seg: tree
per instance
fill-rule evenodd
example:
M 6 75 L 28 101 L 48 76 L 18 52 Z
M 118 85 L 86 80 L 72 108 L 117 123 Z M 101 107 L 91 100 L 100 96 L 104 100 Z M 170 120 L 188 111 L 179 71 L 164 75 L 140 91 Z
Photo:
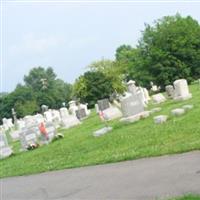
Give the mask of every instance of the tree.
M 24 80 L 25 84 L 27 87 L 31 87 L 34 91 L 38 91 L 43 89 L 47 89 L 44 86 L 45 82 L 47 85 L 45 86 L 49 89 L 51 89 L 56 78 L 56 75 L 51 67 L 50 67 L 46 69 L 41 67 L 37 67 L 30 70 L 29 74 L 24 76 Z
M 122 63 L 113 61 L 108 59 L 104 59 L 97 61 L 93 62 L 88 66 L 91 71 L 97 72 L 101 72 L 110 82 L 112 86 L 112 87 L 116 92 L 121 93 L 124 91 L 124 87 L 123 80 L 124 77 L 122 72 L 124 68 L 121 66 L 123 66 Z
M 111 83 L 109 79 L 101 72 L 97 71 L 89 71 L 87 72 L 86 72 L 76 80 L 74 85 L 73 90 L 74 97 L 79 98 L 81 102 L 88 103 L 89 107 L 93 107 L 97 101 L 97 100 L 105 98 L 109 98 L 110 95 L 114 92 L 114 88 L 113 88 Z
M 140 41 L 139 47 L 141 50 L 141 55 L 145 62 L 143 69 L 149 73 L 151 77 L 154 77 L 154 82 L 162 86 L 172 83 L 175 80 L 179 78 L 185 78 L 191 81 L 200 76 L 200 27 L 197 21 L 188 16 L 189 17 L 184 18 L 177 14 L 176 16 L 168 16 L 161 19 L 156 22 L 154 26 L 147 25 L 142 38 Z
M 19 84 L 16 87 L 14 91 L 6 95 L 0 97 L 0 117 L 1 119 L 5 117 L 7 118 L 12 117 L 11 109 L 14 107 L 17 113 L 17 117 L 23 117 L 26 115 L 31 115 L 35 113 L 40 111 L 41 105 L 45 104 L 52 108 L 60 108 L 63 102 L 69 101 L 71 99 L 72 89 L 72 85 L 67 83 L 60 79 L 56 79 L 56 75 L 51 67 L 46 69 L 40 67 L 31 69 L 28 75 L 24 76 L 25 85 Z
M 35 93 L 36 98 L 38 106 L 45 104 L 52 108 L 59 108 L 62 104 L 62 102 L 69 101 L 71 97 L 72 90 L 72 86 L 70 84 L 66 83 L 63 80 L 55 78 L 57 77 L 52 68 L 48 67 L 50 68 L 45 69 L 41 67 L 37 67 L 32 69 L 27 76 L 24 76 L 24 81 L 26 86 L 32 89 Z
M 129 46 L 123 45 L 117 49 L 116 54 L 116 60 L 120 60 L 127 63 L 127 77 L 134 79 L 142 85 L 144 86 L 148 86 L 150 81 L 152 81 L 157 84 L 164 88 L 165 85 L 170 84 L 175 80 L 181 78 L 186 78 L 189 82 L 199 77 L 200 75 L 200 27 L 197 21 L 191 18 L 190 16 L 186 17 L 181 17 L 178 13 L 177 15 L 164 17 L 156 21 L 152 26 L 147 24 L 145 25 L 145 29 L 142 34 L 142 36 L 137 47 L 134 49 Z
M 8 118 L 12 117 L 11 109 L 14 108 L 17 112 L 17 117 L 22 117 L 27 114 L 32 114 L 37 111 L 38 111 L 38 107 L 35 106 L 33 110 L 29 109 L 27 102 L 30 102 L 28 103 L 35 101 L 36 99 L 35 95 L 32 89 L 25 86 L 19 85 L 18 85 L 14 91 L 5 96 L 1 98 L 0 99 L 0 113 L 1 119 L 5 117 Z M 25 106 L 22 112 L 20 110 L 18 106 L 21 105 L 21 109 L 23 105 L 27 104 L 26 108 L 30 111 L 26 112 Z

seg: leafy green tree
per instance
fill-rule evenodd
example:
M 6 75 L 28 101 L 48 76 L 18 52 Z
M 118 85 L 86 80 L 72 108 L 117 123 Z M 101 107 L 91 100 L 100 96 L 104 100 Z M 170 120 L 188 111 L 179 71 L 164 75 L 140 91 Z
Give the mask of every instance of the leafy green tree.
M 56 75 L 51 67 L 46 69 L 39 67 L 37 68 L 33 68 L 24 78 L 25 85 L 19 84 L 16 87 L 14 91 L 6 95 L 0 97 L 0 119 L 7 117 L 12 117 L 11 108 L 15 108 L 18 117 L 23 117 L 26 115 L 30 115 L 40 111 L 41 104 L 45 104 L 52 108 L 60 108 L 63 102 L 69 101 L 71 99 L 72 91 L 72 85 L 67 83 L 60 79 L 56 79 Z
M 174 16 L 167 16 L 160 19 L 156 21 L 152 26 L 147 24 L 145 26 L 142 36 L 136 49 L 134 49 L 129 46 L 123 45 L 117 49 L 116 55 L 116 59 L 126 62 L 128 67 L 126 72 L 128 77 L 134 79 L 142 85 L 147 86 L 151 80 L 152 81 L 157 84 L 164 88 L 165 85 L 170 84 L 175 80 L 179 78 L 186 78 L 189 82 L 199 77 L 200 77 L 200 27 L 197 21 L 190 17 L 182 17 L 178 14 Z
M 72 87 L 70 84 L 66 83 L 63 80 L 55 78 L 57 77 L 52 68 L 48 67 L 50 68 L 45 69 L 41 67 L 36 67 L 38 68 L 33 68 L 29 73 L 28 75 L 24 76 L 24 81 L 26 86 L 32 88 L 35 94 L 37 102 L 39 107 L 43 104 L 45 104 L 52 108 L 59 108 L 62 104 L 62 102 L 65 102 L 70 100 L 72 91 Z
M 31 87 L 34 91 L 42 90 L 47 88 L 43 87 L 45 84 L 46 82 L 46 87 L 49 89 L 51 89 L 56 78 L 56 75 L 51 67 L 50 67 L 46 69 L 42 67 L 37 67 L 30 70 L 29 74 L 24 76 L 24 80 L 25 84 L 27 87 Z
M 116 92 L 121 93 L 124 91 L 124 87 L 123 80 L 124 77 L 122 72 L 123 70 L 122 64 L 120 62 L 116 62 L 108 59 L 104 59 L 97 61 L 93 62 L 88 66 L 91 71 L 97 72 L 101 72 L 106 78 L 110 80 L 112 87 Z
M 25 102 L 30 102 L 35 101 L 36 98 L 34 93 L 32 89 L 25 86 L 19 85 L 18 85 L 14 91 L 5 96 L 1 98 L 0 99 L 0 115 L 1 119 L 5 117 L 8 118 L 12 117 L 11 109 L 14 108 L 15 108 L 15 110 L 19 111 L 19 109 L 17 105 L 24 105 L 27 103 Z M 30 113 L 30 109 L 29 112 L 27 114 L 32 114 L 38 110 L 37 108 L 35 109 L 33 109 L 31 113 Z M 20 117 L 24 116 L 21 114 L 22 112 L 17 112 L 17 116 Z M 23 114 L 25 113 L 25 109 L 23 112 Z
M 87 71 L 89 72 L 85 72 L 84 75 L 80 76 L 76 81 L 74 85 L 73 90 L 74 97 L 79 98 L 81 102 L 88 103 L 89 107 L 93 107 L 97 100 L 105 98 L 109 98 L 110 95 L 114 92 L 114 88 L 113 88 L 111 83 L 109 79 L 101 72 L 97 71 Z
M 177 14 L 176 16 L 171 16 L 165 17 L 157 21 L 154 26 L 147 25 L 142 38 L 140 42 L 141 54 L 146 63 L 143 67 L 143 70 L 146 70 L 154 78 L 154 82 L 162 86 L 172 83 L 175 80 L 179 78 L 185 78 L 191 81 L 196 78 L 200 76 L 200 27 L 197 21 L 189 17 L 184 18 Z

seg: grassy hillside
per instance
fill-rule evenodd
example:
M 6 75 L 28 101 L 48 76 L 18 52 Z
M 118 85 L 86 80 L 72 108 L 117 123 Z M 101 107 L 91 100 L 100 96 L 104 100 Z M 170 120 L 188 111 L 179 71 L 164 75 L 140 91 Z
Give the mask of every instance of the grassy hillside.
M 200 196 L 198 195 L 186 195 L 182 197 L 172 198 L 174 199 L 168 199 L 171 200 L 200 200 Z
M 16 154 L 13 156 L 0 161 L 0 177 L 23 175 L 61 169 L 106 163 L 136 159 L 144 157 L 157 156 L 166 154 L 170 154 L 200 149 L 200 89 L 196 83 L 189 88 L 193 95 L 193 98 L 189 100 L 181 102 L 175 102 L 170 100 L 158 106 L 163 108 L 160 112 L 154 114 L 148 118 L 142 120 L 131 124 L 124 124 L 116 120 L 108 123 L 113 127 L 112 132 L 97 138 L 93 137 L 92 132 L 104 126 L 94 111 L 88 119 L 84 120 L 81 125 L 67 130 L 61 130 L 59 131 L 65 134 L 65 138 L 52 143 L 46 146 L 41 147 L 33 151 L 23 152 L 19 152 L 19 143 L 17 142 L 12 144 Z M 175 118 L 170 113 L 171 109 L 180 107 L 186 104 L 193 104 L 194 108 L 183 116 Z M 154 115 L 165 114 L 169 115 L 169 119 L 166 124 L 158 125 L 154 124 L 153 117 Z

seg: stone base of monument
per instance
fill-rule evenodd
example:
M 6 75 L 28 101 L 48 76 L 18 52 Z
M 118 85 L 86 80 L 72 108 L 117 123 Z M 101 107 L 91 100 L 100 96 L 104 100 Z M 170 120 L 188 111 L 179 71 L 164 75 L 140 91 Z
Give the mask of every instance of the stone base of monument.
M 0 151 L 0 159 L 6 158 L 6 157 L 10 156 L 13 152 L 11 148 L 9 147 L 3 147 L 5 148 L 1 148 Z
M 182 101 L 187 100 L 191 98 L 192 98 L 192 94 L 191 93 L 186 96 L 176 96 L 175 95 L 174 100 L 178 101 Z
M 105 119 L 109 121 L 110 120 L 112 120 L 122 117 L 122 112 L 116 107 L 111 107 L 109 108 L 104 110 L 103 112 Z
M 154 114 L 153 113 L 161 111 L 161 107 L 158 107 L 154 108 L 150 110 L 150 114 Z
M 181 108 L 176 108 L 178 109 L 174 109 L 171 111 L 172 115 L 176 116 L 180 116 L 184 114 L 185 112 L 185 110 Z
M 73 116 L 69 116 L 63 119 L 62 120 L 62 124 L 63 128 L 68 128 L 81 124 L 80 120 L 78 120 L 78 118 L 76 116 L 72 115 Z
M 150 112 L 149 111 L 146 111 L 142 112 L 132 116 L 126 117 L 120 119 L 121 122 L 130 123 L 131 123 L 141 120 L 139 119 L 147 118 L 150 114 Z
M 97 137 L 105 134 L 112 130 L 112 127 L 105 127 L 103 128 L 98 130 L 93 133 L 93 136 Z

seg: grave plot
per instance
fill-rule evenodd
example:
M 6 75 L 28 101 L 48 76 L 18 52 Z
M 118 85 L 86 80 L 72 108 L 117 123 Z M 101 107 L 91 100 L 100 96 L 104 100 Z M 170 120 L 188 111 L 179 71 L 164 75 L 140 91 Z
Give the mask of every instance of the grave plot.
M 188 84 L 186 79 L 180 79 L 175 81 L 174 82 L 174 99 L 177 100 L 186 100 L 191 98 L 192 96 L 192 95 L 189 91 Z
M 53 124 L 54 123 L 49 123 L 49 122 L 45 124 L 45 126 L 49 140 L 50 141 L 52 141 L 56 135 L 57 134 L 56 129 Z
M 38 141 L 39 129 L 37 125 L 33 125 L 33 126 L 26 128 L 23 129 L 20 135 L 20 139 L 22 150 L 26 150 L 31 148 L 35 148 L 38 147 Z
M 108 99 L 101 99 L 103 100 L 98 100 L 97 104 L 98 106 L 97 105 L 98 109 L 97 107 L 99 113 L 103 114 L 105 120 L 109 121 L 110 120 L 116 119 L 122 117 L 122 114 L 120 110 L 116 107 L 110 104 Z
M 130 81 L 127 83 L 128 87 L 128 93 L 127 91 L 123 97 L 122 95 L 120 99 L 122 112 L 123 114 L 123 118 L 119 121 L 128 122 L 134 122 L 139 120 L 142 118 L 148 117 L 149 115 L 149 111 L 145 111 L 144 106 L 143 99 L 138 95 L 137 88 L 134 81 Z
M 76 115 L 79 120 L 83 120 L 83 119 L 87 118 L 87 116 L 86 112 L 84 108 L 80 108 L 74 112 L 76 112 Z
M 0 132 L 0 159 L 2 159 L 11 155 L 13 152 L 11 148 L 8 144 L 7 138 L 5 134 L 5 133 Z

